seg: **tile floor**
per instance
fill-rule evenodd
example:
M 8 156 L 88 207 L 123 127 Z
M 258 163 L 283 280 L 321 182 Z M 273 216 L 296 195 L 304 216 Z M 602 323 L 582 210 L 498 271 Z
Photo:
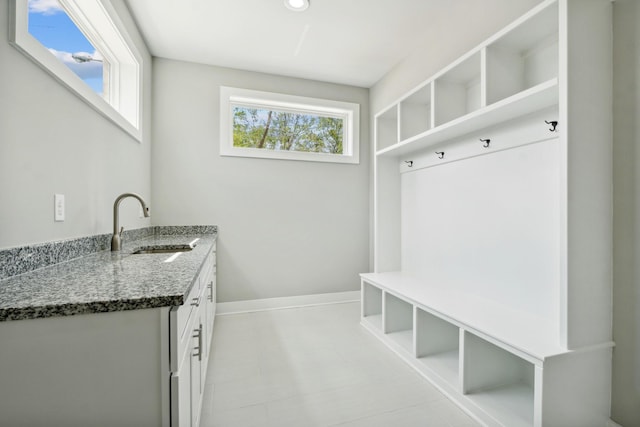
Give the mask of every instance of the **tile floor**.
M 201 427 L 303 427 L 326 426 L 355 427 L 425 427 L 469 427 L 478 425 L 376 339 L 359 325 L 359 303 L 345 303 L 310 307 L 221 316 L 216 319 L 201 420 Z

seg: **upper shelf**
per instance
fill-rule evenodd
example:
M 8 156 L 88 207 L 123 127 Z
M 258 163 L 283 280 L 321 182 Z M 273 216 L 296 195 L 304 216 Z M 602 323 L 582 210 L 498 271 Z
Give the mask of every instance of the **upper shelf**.
M 401 156 L 421 150 L 450 139 L 465 135 L 471 132 L 534 112 L 558 103 L 558 79 L 554 78 L 490 105 L 477 110 L 441 125 L 423 132 L 410 138 L 377 151 L 376 156 Z
M 558 104 L 559 46 L 559 6 L 556 0 L 546 0 L 519 19 L 446 67 L 399 100 L 375 116 L 375 149 L 378 156 L 388 155 L 393 156 L 406 154 L 509 120 Z

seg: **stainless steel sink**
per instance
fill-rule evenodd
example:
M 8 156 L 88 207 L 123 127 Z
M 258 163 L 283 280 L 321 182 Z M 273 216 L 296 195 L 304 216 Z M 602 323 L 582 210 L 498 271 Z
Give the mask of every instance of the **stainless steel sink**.
M 190 245 L 182 245 L 178 244 L 176 245 L 164 245 L 144 246 L 139 248 L 132 252 L 132 254 L 161 254 L 166 253 L 187 252 L 192 250 L 194 248 Z

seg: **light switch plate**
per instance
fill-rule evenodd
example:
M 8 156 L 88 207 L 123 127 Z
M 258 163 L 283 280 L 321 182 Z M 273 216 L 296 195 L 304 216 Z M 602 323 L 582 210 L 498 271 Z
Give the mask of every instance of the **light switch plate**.
M 54 194 L 54 217 L 55 221 L 60 222 L 65 220 L 65 196 L 62 194 Z

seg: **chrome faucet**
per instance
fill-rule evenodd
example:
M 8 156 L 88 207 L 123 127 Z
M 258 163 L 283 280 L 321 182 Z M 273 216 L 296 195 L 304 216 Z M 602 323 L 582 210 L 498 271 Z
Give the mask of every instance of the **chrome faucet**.
M 124 198 L 131 197 L 136 198 L 140 203 L 142 207 L 143 211 L 144 217 L 149 217 L 149 209 L 146 204 L 144 200 L 138 194 L 132 193 L 124 193 L 117 197 L 114 203 L 113 214 L 113 234 L 111 242 L 111 251 L 119 251 L 121 248 L 121 235 L 124 228 L 123 226 L 119 231 L 119 207 L 120 203 Z

